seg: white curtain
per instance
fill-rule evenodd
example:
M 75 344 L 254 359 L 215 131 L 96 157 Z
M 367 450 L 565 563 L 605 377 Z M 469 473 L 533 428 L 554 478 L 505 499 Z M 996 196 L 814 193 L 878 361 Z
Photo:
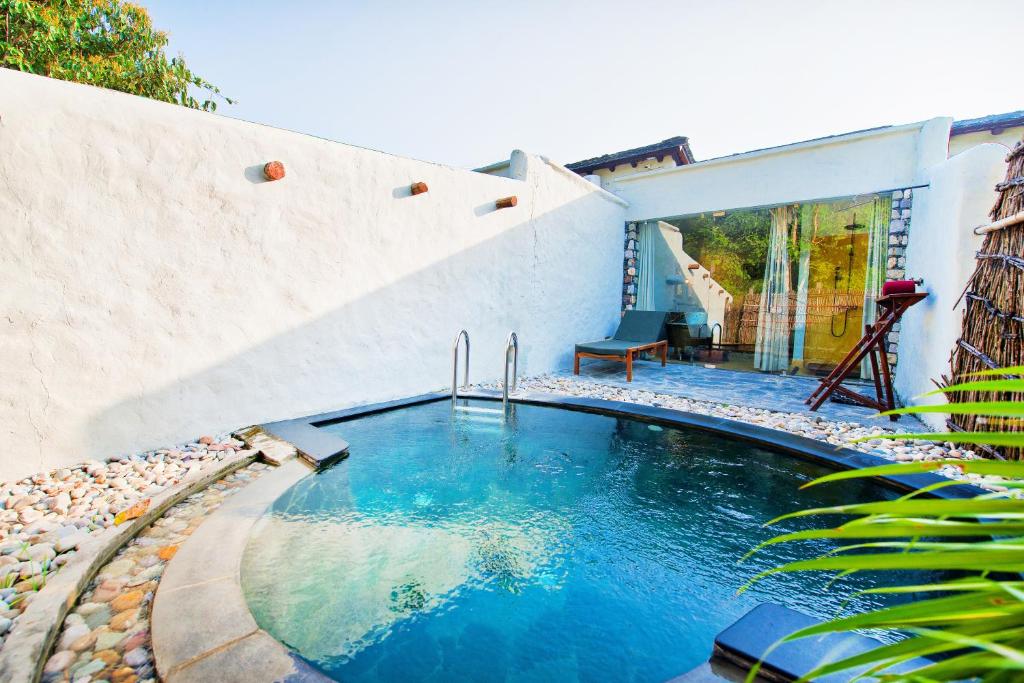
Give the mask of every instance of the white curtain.
M 889 213 L 887 203 L 881 198 L 875 197 L 871 222 L 868 235 L 868 250 L 865 278 L 862 321 L 862 328 L 873 323 L 877 316 L 876 300 L 880 295 L 885 276 L 888 246 L 888 217 Z M 861 377 L 867 379 L 872 377 L 870 363 L 867 359 L 861 363 Z
M 636 302 L 635 309 L 640 310 L 655 310 L 653 278 L 654 274 L 654 248 L 655 250 L 657 223 L 650 221 L 645 221 L 639 226 L 637 245 L 636 268 Z
M 803 212 L 800 222 L 798 273 L 798 279 L 796 297 L 796 305 L 793 326 L 793 361 L 800 364 L 804 359 L 804 351 L 806 334 L 810 264 L 810 255 L 812 244 L 812 235 L 816 233 L 818 214 L 818 206 L 808 207 L 804 206 L 808 209 Z
M 792 206 L 782 206 L 770 210 L 771 218 L 771 230 L 768 256 L 760 300 L 754 359 L 754 366 L 764 371 L 784 371 L 788 369 L 790 325 L 789 321 L 791 284 L 788 242 L 790 230 L 795 223 L 795 212 Z

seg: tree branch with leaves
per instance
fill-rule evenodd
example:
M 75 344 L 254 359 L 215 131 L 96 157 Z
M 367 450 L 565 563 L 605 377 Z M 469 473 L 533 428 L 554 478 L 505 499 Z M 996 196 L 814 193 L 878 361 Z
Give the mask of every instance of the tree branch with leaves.
M 190 70 L 182 56 L 169 57 L 164 53 L 169 40 L 166 33 L 154 29 L 148 12 L 141 6 L 119 0 L 0 0 L 0 11 L 4 29 L 0 43 L 0 66 L 54 78 L 98 86 L 206 111 L 215 111 L 219 98 L 230 104 L 234 101 L 222 95 L 218 88 Z

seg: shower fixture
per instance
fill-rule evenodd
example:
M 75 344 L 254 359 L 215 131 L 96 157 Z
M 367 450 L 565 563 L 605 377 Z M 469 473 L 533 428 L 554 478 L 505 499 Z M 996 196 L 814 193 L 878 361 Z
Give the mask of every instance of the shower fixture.
M 835 338 L 841 338 L 847 333 L 848 323 L 849 307 L 845 302 L 842 306 L 842 325 L 841 330 L 837 332 L 838 311 L 837 313 L 839 285 L 843 278 L 841 267 L 837 265 L 834 272 L 833 312 L 830 319 L 830 333 Z M 845 295 L 849 295 L 852 282 L 852 271 L 855 254 L 855 232 L 864 229 L 868 226 L 856 222 L 856 214 L 854 213 L 851 223 L 843 227 L 849 234 L 848 263 L 845 277 L 846 281 L 846 288 Z

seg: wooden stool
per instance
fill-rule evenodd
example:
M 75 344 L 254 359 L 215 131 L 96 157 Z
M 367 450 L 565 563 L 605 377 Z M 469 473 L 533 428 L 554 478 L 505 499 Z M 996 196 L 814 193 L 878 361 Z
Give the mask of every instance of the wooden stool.
M 886 337 L 895 323 L 899 321 L 905 311 L 928 296 L 927 292 L 886 295 L 877 299 L 880 315 L 874 323 L 865 326 L 864 335 L 842 361 L 819 385 L 805 401 L 811 411 L 816 411 L 831 394 L 835 393 L 857 404 L 883 411 L 891 410 L 896 407 L 885 346 Z M 842 386 L 843 381 L 856 370 L 865 356 L 870 359 L 876 394 L 874 399 Z M 899 415 L 890 415 L 890 421 L 896 421 Z

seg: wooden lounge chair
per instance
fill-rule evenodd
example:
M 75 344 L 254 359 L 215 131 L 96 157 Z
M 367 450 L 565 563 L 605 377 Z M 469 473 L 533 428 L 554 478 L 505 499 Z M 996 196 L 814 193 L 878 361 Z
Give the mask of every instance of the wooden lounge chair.
M 612 338 L 579 344 L 575 345 L 574 366 L 574 374 L 579 374 L 581 357 L 625 362 L 627 381 L 632 381 L 632 369 L 634 356 L 645 351 L 653 351 L 660 354 L 662 367 L 666 365 L 668 346 L 666 331 L 667 312 L 630 310 L 625 312 L 616 333 Z

